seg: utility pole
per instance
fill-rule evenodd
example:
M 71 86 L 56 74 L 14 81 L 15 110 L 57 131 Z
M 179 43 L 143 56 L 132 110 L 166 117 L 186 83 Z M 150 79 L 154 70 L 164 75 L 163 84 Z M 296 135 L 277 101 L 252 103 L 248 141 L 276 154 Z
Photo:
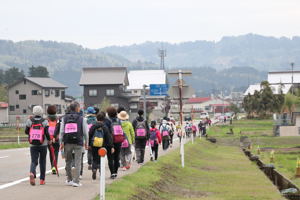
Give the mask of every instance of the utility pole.
M 292 94 L 294 94 L 294 84 L 293 86 L 294 80 L 294 76 L 293 78 L 294 72 L 294 64 L 292 61 L 291 65 L 292 71 L 292 76 L 291 80 L 292 86 Z
M 166 55 L 166 50 L 162 48 L 159 50 L 158 49 L 158 53 L 160 58 L 160 68 L 161 70 L 165 70 L 165 66 L 164 59 L 165 58 L 167 54 Z

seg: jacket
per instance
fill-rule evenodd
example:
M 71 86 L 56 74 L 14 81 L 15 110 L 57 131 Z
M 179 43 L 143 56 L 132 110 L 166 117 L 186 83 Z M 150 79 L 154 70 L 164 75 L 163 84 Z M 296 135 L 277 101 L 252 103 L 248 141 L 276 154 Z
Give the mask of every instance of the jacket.
M 89 146 L 92 147 L 93 139 L 95 132 L 95 130 L 102 127 L 103 129 L 104 136 L 103 140 L 104 140 L 103 146 L 107 148 L 112 148 L 113 146 L 113 139 L 111 134 L 110 133 L 108 127 L 102 122 L 98 122 L 98 121 L 90 128 L 89 133 Z
M 145 148 L 147 140 L 149 139 L 149 126 L 146 120 L 145 120 L 145 124 L 147 133 L 146 135 L 146 139 L 136 139 L 135 142 L 135 147 L 138 148 Z M 138 116 L 133 122 L 132 124 L 134 129 L 134 132 L 136 132 L 137 124 L 137 122 L 141 122 L 144 121 L 144 118 L 142 116 Z
M 131 122 L 127 121 L 121 121 L 122 125 L 122 128 L 124 132 L 125 133 L 128 140 L 129 144 L 134 144 L 135 142 L 135 134 L 133 126 L 132 126 Z
M 157 132 L 156 133 L 157 141 L 155 141 L 159 144 L 161 144 L 162 140 L 161 134 L 159 130 L 156 128 L 150 128 L 150 133 L 153 131 Z

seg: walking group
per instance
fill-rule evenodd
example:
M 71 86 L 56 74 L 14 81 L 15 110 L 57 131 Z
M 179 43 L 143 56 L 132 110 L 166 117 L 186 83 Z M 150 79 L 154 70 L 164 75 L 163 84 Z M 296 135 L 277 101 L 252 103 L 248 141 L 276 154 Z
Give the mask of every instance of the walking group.
M 37 106 L 33 107 L 33 116 L 27 120 L 25 132 L 28 136 L 28 140 L 31 145 L 30 150 L 31 160 L 29 180 L 31 185 L 36 185 L 36 168 L 39 163 L 40 167 L 40 185 L 45 185 L 46 161 L 47 153 L 49 153 L 52 174 L 60 175 L 57 166 L 59 150 L 63 159 L 65 159 L 65 167 L 67 179 L 65 183 L 70 186 L 77 187 L 81 186 L 80 180 L 82 179 L 85 152 L 87 151 L 87 159 L 88 169 L 92 171 L 91 176 L 94 181 L 97 177 L 97 171 L 100 171 L 100 157 L 97 152 L 101 148 L 106 148 L 108 164 L 111 175 L 110 178 L 115 179 L 118 175 L 118 170 L 120 169 L 125 171 L 130 169 L 134 159 L 139 165 L 143 165 L 144 161 L 146 146 L 149 146 L 151 154 L 151 161 L 156 162 L 158 158 L 159 146 L 161 144 L 164 151 L 173 145 L 173 137 L 175 130 L 175 122 L 166 117 L 158 125 L 156 121 L 148 122 L 144 116 L 143 110 L 138 110 L 138 115 L 131 123 L 129 120 L 129 115 L 123 107 L 118 108 L 110 107 L 104 112 L 95 107 L 89 107 L 83 111 L 78 103 L 73 103 L 68 108 L 65 115 L 61 117 L 57 116 L 56 106 L 52 105 L 48 106 L 46 114 L 41 106 Z

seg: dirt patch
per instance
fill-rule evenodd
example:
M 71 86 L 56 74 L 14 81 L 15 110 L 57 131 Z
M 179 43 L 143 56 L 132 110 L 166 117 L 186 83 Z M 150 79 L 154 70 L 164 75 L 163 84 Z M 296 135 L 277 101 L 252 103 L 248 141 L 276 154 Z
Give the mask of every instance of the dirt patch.
M 170 199 L 164 196 L 170 196 L 171 193 L 173 196 L 190 199 L 188 198 L 197 198 L 206 197 L 212 195 L 211 193 L 199 191 L 192 190 L 181 185 L 184 185 L 184 180 L 180 179 L 175 175 L 178 168 L 170 165 L 166 165 L 162 168 L 161 173 L 161 180 L 155 183 L 151 186 L 146 189 L 141 189 L 137 192 L 138 193 L 130 198 L 132 200 L 163 200 Z M 213 170 L 213 168 L 207 167 L 209 168 L 204 168 L 207 170 Z

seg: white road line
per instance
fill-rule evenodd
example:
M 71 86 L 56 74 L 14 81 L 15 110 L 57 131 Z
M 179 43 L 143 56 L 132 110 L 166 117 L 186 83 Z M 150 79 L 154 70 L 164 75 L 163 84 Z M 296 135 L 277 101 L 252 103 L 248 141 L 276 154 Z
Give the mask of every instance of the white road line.
M 1 157 L 0 158 L 1 159 L 10 157 L 8 156 L 3 156 Z
M 21 179 L 5 184 L 1 185 L 0 186 L 0 190 L 16 185 L 21 183 L 25 181 L 29 181 L 29 177 Z M 46 174 L 48 174 L 52 172 L 53 171 L 50 170 L 46 171 Z M 59 171 L 63 169 L 65 169 L 65 167 L 62 167 L 58 168 Z M 40 174 L 37 174 L 36 177 L 39 178 L 40 176 Z M 84 161 L 84 163 L 87 163 L 87 161 Z

